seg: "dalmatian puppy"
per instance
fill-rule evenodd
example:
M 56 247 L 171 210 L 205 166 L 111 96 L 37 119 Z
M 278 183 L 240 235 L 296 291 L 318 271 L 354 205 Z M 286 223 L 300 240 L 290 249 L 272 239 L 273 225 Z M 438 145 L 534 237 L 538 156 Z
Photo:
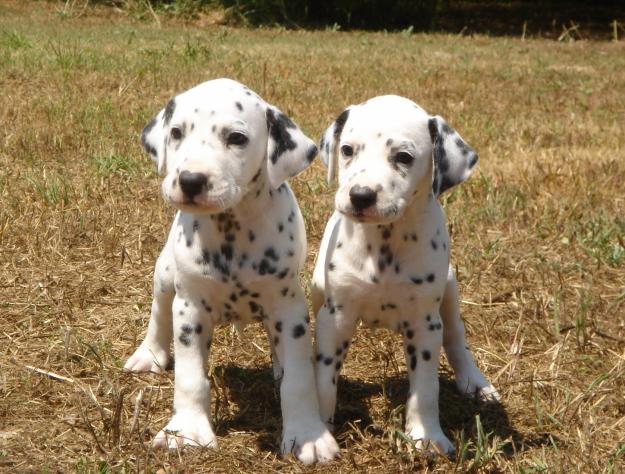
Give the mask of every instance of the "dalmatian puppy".
M 438 409 L 438 370 L 440 349 L 443 344 L 455 373 L 457 386 L 464 393 L 487 399 L 499 399 L 498 393 L 478 369 L 466 342 L 463 322 L 460 317 L 457 283 L 449 262 L 449 241 L 443 209 L 436 198 L 441 193 L 468 178 L 478 160 L 478 156 L 459 135 L 440 116 L 431 116 L 410 100 L 396 96 L 381 96 L 344 110 L 322 136 L 320 155 L 327 165 L 329 182 L 338 173 L 339 184 L 335 199 L 335 210 L 326 227 L 313 276 L 313 309 L 316 315 L 316 378 L 322 419 L 331 427 L 336 403 L 337 379 L 348 349 L 356 324 L 360 320 L 371 326 L 389 328 L 402 333 L 408 370 L 410 390 L 406 408 L 406 431 L 420 449 L 449 453 L 455 449 L 440 427 Z
M 178 209 L 165 246 L 156 263 L 151 317 L 145 339 L 124 366 L 127 370 L 160 372 L 170 361 L 169 347 L 173 335 L 175 359 L 173 417 L 154 439 L 153 446 L 175 448 L 187 445 L 217 447 L 217 440 L 210 420 L 210 387 L 206 372 L 214 325 L 232 323 L 241 327 L 252 320 L 264 323 L 272 351 L 275 377 L 281 379 L 280 390 L 283 419 L 282 452 L 295 454 L 305 464 L 330 460 L 339 452 L 336 442 L 320 418 L 315 386 L 307 303 L 298 276 L 306 254 L 306 240 L 303 219 L 293 193 L 285 181 L 308 167 L 318 152 L 316 146 L 291 119 L 243 85 L 228 79 L 216 79 L 201 84 L 173 98 L 142 131 L 142 142 L 163 176 L 162 193 L 166 201 Z

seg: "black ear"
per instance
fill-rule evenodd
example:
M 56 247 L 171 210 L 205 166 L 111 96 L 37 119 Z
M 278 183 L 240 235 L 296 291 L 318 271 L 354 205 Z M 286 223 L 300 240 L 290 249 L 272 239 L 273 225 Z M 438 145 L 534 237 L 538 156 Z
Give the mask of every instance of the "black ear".
M 328 167 L 328 173 L 327 177 L 328 183 L 332 183 L 337 173 L 338 159 L 338 147 L 343 129 L 349 117 L 351 106 L 343 111 L 325 131 L 322 135 L 320 141 L 320 156 L 323 163 Z
M 313 141 L 303 133 L 301 129 L 287 116 L 276 107 L 267 105 L 266 117 L 269 136 L 267 146 L 267 167 L 270 184 L 276 188 L 289 178 L 298 174 L 309 166 L 317 155 L 317 148 Z
M 477 154 L 447 122 L 440 115 L 429 118 L 428 127 L 433 147 L 433 160 L 434 164 L 433 183 L 433 193 L 437 196 L 452 187 L 464 181 L 472 174 L 473 170 L 479 159 Z
M 158 173 L 162 175 L 166 173 L 166 148 L 165 144 L 166 132 L 174 112 L 176 104 L 174 99 L 169 101 L 166 107 L 159 112 L 144 128 L 141 135 L 141 141 L 145 150 L 150 156 L 156 165 Z

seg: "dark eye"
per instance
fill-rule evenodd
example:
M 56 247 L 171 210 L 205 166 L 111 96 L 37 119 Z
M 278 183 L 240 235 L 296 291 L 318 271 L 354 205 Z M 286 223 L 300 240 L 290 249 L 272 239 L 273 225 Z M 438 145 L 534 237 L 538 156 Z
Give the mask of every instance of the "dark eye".
M 353 156 L 354 152 L 353 147 L 350 145 L 349 145 L 346 144 L 341 146 L 341 151 L 342 155 L 346 157 L 350 157 Z
M 228 135 L 227 141 L 227 145 L 243 146 L 247 144 L 249 140 L 247 136 L 242 133 L 238 132 L 233 132 Z
M 407 165 L 412 163 L 414 159 L 413 156 L 406 152 L 398 152 L 395 156 L 395 161 L 399 163 L 406 164 L 408 164 Z
M 182 137 L 182 132 L 180 128 L 176 127 L 172 127 L 170 133 L 171 138 L 175 140 L 180 140 Z

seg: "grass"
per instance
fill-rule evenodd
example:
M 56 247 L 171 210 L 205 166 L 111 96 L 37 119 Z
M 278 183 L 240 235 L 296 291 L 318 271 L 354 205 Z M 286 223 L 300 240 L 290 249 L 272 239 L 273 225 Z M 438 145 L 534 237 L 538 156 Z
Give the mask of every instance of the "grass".
M 0 469 L 8 472 L 259 471 L 353 472 L 357 471 L 496 472 L 622 472 L 625 468 L 625 220 L 625 156 L 625 43 L 579 41 L 570 43 L 475 36 L 341 32 L 336 28 L 310 33 L 271 29 L 249 30 L 181 23 L 161 17 L 162 28 L 109 8 L 87 7 L 78 15 L 64 14 L 60 3 L 6 1 L 0 4 L 0 302 Z M 160 199 L 157 175 L 137 140 L 142 127 L 173 94 L 206 79 L 223 76 L 239 79 L 290 114 L 314 138 L 345 106 L 388 91 L 409 96 L 433 113 L 444 115 L 481 154 L 479 173 L 444 199 L 453 238 L 453 261 L 458 270 L 468 336 L 479 364 L 503 395 L 502 405 L 485 405 L 464 399 L 456 390 L 446 362 L 441 369 L 441 426 L 458 447 L 458 459 L 429 459 L 417 453 L 401 434 L 408 380 L 398 335 L 359 329 L 339 384 L 338 421 L 342 458 L 327 466 L 307 468 L 277 456 L 281 423 L 265 339 L 260 327 L 248 326 L 242 339 L 228 327 L 218 329 L 212 355 L 213 413 L 221 450 L 192 450 L 183 454 L 152 451 L 149 441 L 171 414 L 172 375 L 129 375 L 120 369 L 145 332 L 151 297 L 151 274 L 173 213 Z M 324 224 L 331 211 L 333 189 L 326 185 L 322 165 L 318 163 L 292 182 L 306 220 L 310 245 L 304 281 L 308 282 Z M 33 369 L 59 375 L 55 379 Z

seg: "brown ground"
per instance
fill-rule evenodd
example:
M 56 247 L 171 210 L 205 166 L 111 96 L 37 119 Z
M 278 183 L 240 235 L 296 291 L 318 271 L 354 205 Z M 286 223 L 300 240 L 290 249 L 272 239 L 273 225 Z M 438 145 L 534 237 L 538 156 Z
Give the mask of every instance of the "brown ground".
M 0 4 L 0 406 L 0 469 L 7 472 L 178 471 L 193 472 L 354 471 L 617 472 L 625 470 L 625 243 L 625 43 L 572 42 L 371 33 L 296 32 L 188 27 L 162 18 L 162 29 L 121 12 L 98 15 L 57 4 L 5 1 Z M 221 449 L 173 453 L 152 451 L 149 440 L 171 415 L 172 375 L 129 375 L 120 368 L 143 336 L 149 311 L 152 269 L 173 213 L 159 198 L 158 180 L 137 141 L 141 128 L 172 94 L 219 75 L 239 79 L 288 112 L 315 138 L 344 106 L 388 91 L 407 95 L 432 112 L 444 115 L 481 154 L 480 172 L 445 198 L 469 339 L 480 366 L 503 395 L 502 405 L 484 405 L 461 397 L 445 362 L 441 369 L 441 422 L 460 452 L 457 460 L 430 460 L 417 454 L 401 438 L 406 371 L 397 334 L 359 330 L 339 384 L 338 433 L 343 458 L 326 466 L 306 468 L 277 456 L 281 424 L 265 339 L 259 327 L 249 325 L 243 339 L 226 326 L 217 331 L 211 359 L 215 422 Z M 320 163 L 293 181 L 308 227 L 310 253 L 304 278 L 306 284 L 333 198 Z M 49 377 L 33 368 L 64 377 Z

